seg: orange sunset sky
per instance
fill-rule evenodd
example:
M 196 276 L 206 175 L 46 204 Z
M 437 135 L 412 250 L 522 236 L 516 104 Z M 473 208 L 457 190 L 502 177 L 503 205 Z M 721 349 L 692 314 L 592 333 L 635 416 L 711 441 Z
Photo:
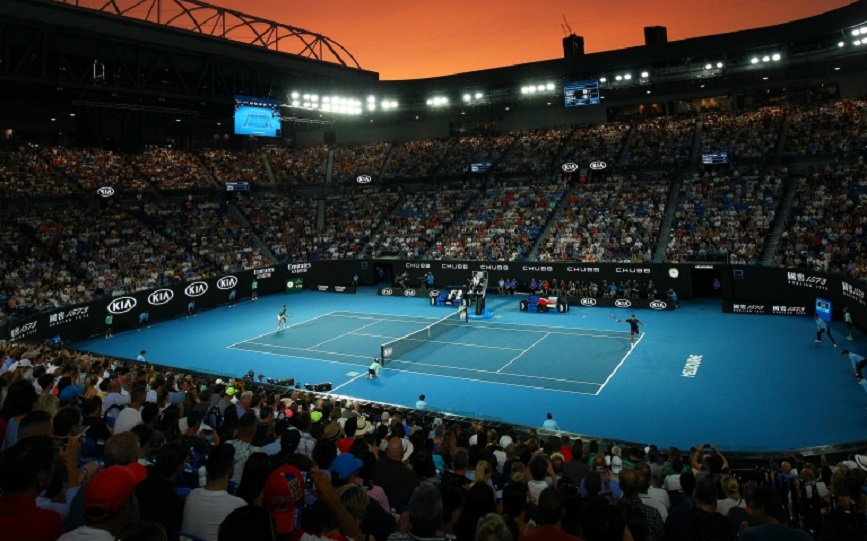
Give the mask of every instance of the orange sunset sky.
M 431 2 L 384 0 L 355 1 L 345 0 L 210 0 L 211 3 L 323 34 L 344 46 L 364 69 L 378 72 L 383 80 L 425 78 L 562 57 L 563 17 L 575 33 L 585 37 L 585 50 L 590 53 L 644 44 L 643 27 L 655 25 L 667 26 L 669 41 L 778 24 L 814 15 L 850 4 L 851 0 L 618 0 L 538 0 L 534 1 L 500 0 L 493 2 L 438 0 Z

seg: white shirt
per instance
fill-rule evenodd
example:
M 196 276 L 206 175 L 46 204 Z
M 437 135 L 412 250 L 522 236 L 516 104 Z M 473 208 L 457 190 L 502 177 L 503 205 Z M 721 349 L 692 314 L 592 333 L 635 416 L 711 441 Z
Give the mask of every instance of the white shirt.
M 113 433 L 118 434 L 129 431 L 136 426 L 143 423 L 140 411 L 131 407 L 127 407 L 121 410 L 116 419 Z
M 181 531 L 185 533 L 194 535 L 207 541 L 217 541 L 219 526 L 232 511 L 247 504 L 243 499 L 229 494 L 225 490 L 215 491 L 199 488 L 194 490 L 187 496 L 184 507 Z
M 652 497 L 648 494 L 639 494 L 642 503 L 649 506 L 654 508 L 659 512 L 664 522 L 667 519 L 668 515 L 668 510 L 665 505 Z

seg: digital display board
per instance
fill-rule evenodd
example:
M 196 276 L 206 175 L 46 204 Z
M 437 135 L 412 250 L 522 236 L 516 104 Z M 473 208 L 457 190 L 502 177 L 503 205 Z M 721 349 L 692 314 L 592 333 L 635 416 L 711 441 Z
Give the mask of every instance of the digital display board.
M 830 323 L 832 319 L 832 302 L 829 300 L 817 297 L 815 305 L 815 312 L 820 318 L 826 322 Z
M 701 163 L 704 165 L 717 165 L 728 164 L 729 162 L 728 154 L 725 152 L 719 152 L 721 153 L 702 154 L 701 159 Z
M 564 92 L 565 106 L 568 107 L 600 104 L 599 83 L 598 79 L 580 80 L 579 81 L 567 82 L 564 85 Z
M 280 102 L 275 100 L 242 96 L 236 95 L 234 113 L 234 131 L 236 135 L 247 135 L 265 137 L 281 137 Z

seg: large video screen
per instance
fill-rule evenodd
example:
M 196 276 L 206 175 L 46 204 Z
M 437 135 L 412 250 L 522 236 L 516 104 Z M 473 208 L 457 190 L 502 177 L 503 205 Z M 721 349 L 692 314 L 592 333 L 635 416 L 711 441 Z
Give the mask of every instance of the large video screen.
M 248 135 L 264 137 L 281 137 L 280 102 L 275 100 L 242 96 L 236 95 L 234 117 L 235 135 Z
M 565 106 L 568 107 L 600 104 L 599 83 L 598 79 L 591 79 L 589 80 L 574 81 L 564 83 L 564 92 Z

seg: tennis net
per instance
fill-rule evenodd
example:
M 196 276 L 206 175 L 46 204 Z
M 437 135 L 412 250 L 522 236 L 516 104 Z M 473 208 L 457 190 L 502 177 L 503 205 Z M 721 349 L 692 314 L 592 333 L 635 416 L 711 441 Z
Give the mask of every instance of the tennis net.
M 456 327 L 466 324 L 460 318 L 459 312 L 455 312 L 450 315 L 439 320 L 419 330 L 387 343 L 381 345 L 381 356 L 382 364 L 384 365 L 391 361 L 399 358 L 409 352 L 439 337 Z

